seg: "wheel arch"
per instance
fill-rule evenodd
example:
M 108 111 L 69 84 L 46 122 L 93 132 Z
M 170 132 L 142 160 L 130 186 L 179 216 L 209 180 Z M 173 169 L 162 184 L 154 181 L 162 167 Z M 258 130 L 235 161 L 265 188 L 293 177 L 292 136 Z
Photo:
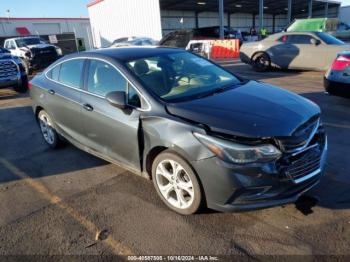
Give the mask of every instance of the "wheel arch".
M 35 107 L 35 117 L 37 122 L 38 120 L 38 116 L 40 112 L 41 111 L 45 109 L 43 107 L 38 105 L 38 106 Z
M 150 179 L 152 180 L 152 165 L 154 161 L 154 160 L 157 156 L 169 148 L 165 146 L 156 146 L 152 148 L 148 151 L 148 152 L 145 159 L 145 170 Z

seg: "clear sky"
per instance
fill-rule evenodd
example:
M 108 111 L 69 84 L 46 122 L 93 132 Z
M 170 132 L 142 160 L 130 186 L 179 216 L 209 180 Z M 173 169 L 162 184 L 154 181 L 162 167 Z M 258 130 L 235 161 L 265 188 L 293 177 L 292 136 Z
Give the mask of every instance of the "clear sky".
M 13 17 L 88 17 L 88 13 L 86 5 L 91 1 L 89 0 L 0 0 L 0 17 L 7 17 L 6 10 L 10 10 L 10 16 Z
M 6 10 L 10 10 L 10 16 L 13 17 L 88 17 L 88 13 L 86 5 L 91 0 L 0 0 L 0 17 L 7 16 Z M 350 5 L 350 0 L 342 0 L 342 5 Z

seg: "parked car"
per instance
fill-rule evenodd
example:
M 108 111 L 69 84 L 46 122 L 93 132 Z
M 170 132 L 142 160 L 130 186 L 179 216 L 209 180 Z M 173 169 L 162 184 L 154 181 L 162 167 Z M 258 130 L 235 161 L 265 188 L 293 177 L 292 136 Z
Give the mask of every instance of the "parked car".
M 27 75 L 31 74 L 32 70 L 44 68 L 52 63 L 62 56 L 62 51 L 59 47 L 49 44 L 43 43 L 42 39 L 38 37 L 18 37 L 16 38 L 10 38 L 5 40 L 4 45 L 6 49 L 10 50 L 11 54 L 20 58 L 25 68 Z
M 286 27 L 285 31 L 290 32 L 296 32 L 307 31 L 311 32 L 315 31 L 322 32 L 326 32 L 330 34 L 339 39 L 346 40 L 350 40 L 350 26 L 343 22 L 341 22 L 336 18 L 308 18 L 306 19 L 298 19 L 294 20 L 291 24 Z
M 166 35 L 160 40 L 159 45 L 162 46 L 182 48 L 186 48 L 186 47 L 191 40 L 199 40 L 220 39 L 219 28 L 220 27 L 216 26 L 214 27 L 208 27 L 189 30 L 179 30 L 171 32 Z M 224 39 L 240 39 L 240 46 L 243 42 L 242 34 L 238 31 L 228 27 L 224 27 Z
M 0 87 L 13 87 L 16 92 L 23 93 L 27 91 L 28 85 L 28 81 L 26 73 L 21 61 L 18 57 L 12 56 L 9 50 L 0 47 Z
M 148 37 L 131 37 L 127 38 L 120 38 L 114 41 L 110 47 L 114 47 L 129 46 L 152 46 L 158 44 L 156 43 L 158 42 L 153 39 Z
M 343 52 L 339 53 L 337 57 L 334 61 L 332 65 L 325 75 L 324 80 L 324 85 L 325 89 L 328 93 L 332 95 L 336 95 L 350 98 L 350 51 L 346 51 L 348 52 Z
M 178 48 L 151 48 L 130 47 L 96 50 L 68 56 L 58 61 L 32 80 L 30 91 L 34 112 L 40 126 L 43 137 L 48 145 L 56 149 L 63 137 L 81 149 L 125 168 L 137 174 L 153 179 L 154 186 L 160 197 L 169 208 L 181 214 L 191 214 L 197 211 L 204 205 L 219 211 L 230 211 L 260 208 L 284 204 L 296 201 L 300 195 L 316 185 L 321 177 L 327 152 L 327 141 L 325 131 L 320 119 L 320 110 L 317 105 L 302 97 L 282 89 L 263 83 L 245 80 L 199 56 Z
M 256 71 L 265 71 L 273 67 L 285 69 L 296 69 L 313 70 L 326 71 L 330 66 L 337 55 L 337 53 L 346 50 L 350 50 L 350 45 L 346 44 L 340 40 L 324 32 L 284 32 L 272 35 L 263 40 L 256 42 L 243 44 L 240 50 L 240 55 L 241 59 L 244 63 L 251 64 Z

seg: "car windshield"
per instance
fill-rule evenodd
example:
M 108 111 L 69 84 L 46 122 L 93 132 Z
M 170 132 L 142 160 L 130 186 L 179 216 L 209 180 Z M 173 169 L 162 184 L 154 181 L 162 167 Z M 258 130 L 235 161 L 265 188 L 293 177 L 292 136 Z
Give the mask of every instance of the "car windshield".
M 344 42 L 331 35 L 327 33 L 321 32 L 316 32 L 316 35 L 323 41 L 327 44 L 332 45 L 341 45 L 345 44 Z
M 24 46 L 40 44 L 41 43 L 39 38 L 24 38 L 16 40 L 17 46 L 20 47 L 24 47 Z
M 231 88 L 242 83 L 240 79 L 228 72 L 205 59 L 188 52 L 176 52 L 178 53 L 162 54 L 158 56 L 150 57 L 127 62 L 126 65 L 137 78 L 144 84 L 146 88 L 154 93 L 165 102 L 178 102 L 193 99 L 223 91 L 227 88 Z

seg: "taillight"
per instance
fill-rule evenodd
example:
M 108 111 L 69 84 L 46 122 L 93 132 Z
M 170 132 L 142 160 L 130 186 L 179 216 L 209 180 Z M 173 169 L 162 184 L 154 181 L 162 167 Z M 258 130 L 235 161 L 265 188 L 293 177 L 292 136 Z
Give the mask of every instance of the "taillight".
M 33 85 L 30 81 L 28 84 L 28 89 L 31 90 Z
M 339 56 L 338 56 L 336 60 L 333 62 L 332 66 L 332 70 L 339 71 L 343 70 L 347 67 L 350 66 L 350 58 L 349 58 L 341 55 Z

